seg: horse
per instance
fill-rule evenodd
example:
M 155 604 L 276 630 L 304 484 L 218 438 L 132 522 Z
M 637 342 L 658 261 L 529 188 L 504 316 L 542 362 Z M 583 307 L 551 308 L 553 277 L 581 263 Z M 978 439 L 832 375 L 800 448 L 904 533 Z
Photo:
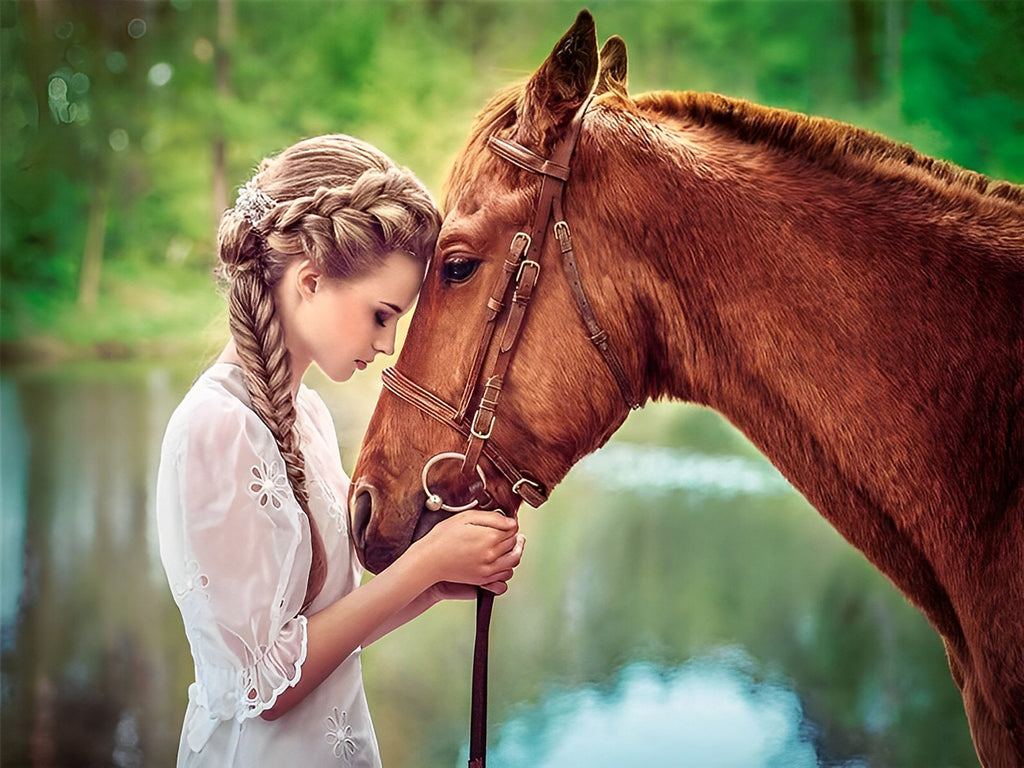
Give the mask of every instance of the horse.
M 601 446 L 634 408 L 649 400 L 670 399 L 707 405 L 736 425 L 827 520 L 917 607 L 941 636 L 981 763 L 990 768 L 1024 764 L 1024 187 L 990 179 L 854 126 L 713 94 L 668 91 L 629 95 L 625 44 L 613 35 L 599 51 L 592 16 L 584 10 L 531 78 L 497 92 L 479 113 L 445 183 L 443 227 L 400 356 L 388 371 L 352 476 L 351 527 L 362 562 L 379 572 L 446 513 L 476 506 L 514 514 L 523 500 L 536 507 L 579 459 Z

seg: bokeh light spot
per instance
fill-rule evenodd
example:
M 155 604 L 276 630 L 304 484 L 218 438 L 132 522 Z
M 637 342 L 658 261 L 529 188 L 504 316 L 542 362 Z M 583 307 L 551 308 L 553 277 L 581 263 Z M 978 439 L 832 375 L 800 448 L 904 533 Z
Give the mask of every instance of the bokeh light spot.
M 66 100 L 68 88 L 67 82 L 61 76 L 57 76 L 50 79 L 48 90 L 49 96 L 52 101 L 62 101 Z
M 148 74 L 148 78 L 151 84 L 161 87 L 167 84 L 171 79 L 173 75 L 173 69 L 170 64 L 163 62 L 159 62 L 151 67 Z
M 83 94 L 89 91 L 90 85 L 90 79 L 85 73 L 79 72 L 72 76 L 70 85 L 73 92 L 77 94 Z
M 122 51 L 111 51 L 106 58 L 106 65 L 109 71 L 116 74 L 123 73 L 127 67 L 127 57 Z
M 138 39 L 144 36 L 147 30 L 147 25 L 145 21 L 139 18 L 134 18 L 128 23 L 127 30 L 129 36 L 134 39 Z
M 113 130 L 109 135 L 108 140 L 110 145 L 113 150 L 119 152 L 125 150 L 130 143 L 128 133 L 123 129 L 118 128 Z
M 214 52 L 214 47 L 210 40 L 204 37 L 197 38 L 193 46 L 193 54 L 198 61 L 207 62 L 213 58 Z

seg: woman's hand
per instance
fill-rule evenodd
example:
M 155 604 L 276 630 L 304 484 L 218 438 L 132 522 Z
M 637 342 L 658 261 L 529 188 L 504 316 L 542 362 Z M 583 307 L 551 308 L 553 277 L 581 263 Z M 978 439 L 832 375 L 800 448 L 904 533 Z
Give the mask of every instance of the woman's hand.
M 416 552 L 433 578 L 434 584 L 433 591 L 438 598 L 469 598 L 476 592 L 464 586 L 482 586 L 497 594 L 507 591 L 507 583 L 521 559 L 525 540 L 518 532 L 518 521 L 492 511 L 471 510 L 451 516 L 437 524 L 425 537 L 411 545 L 410 554 Z
M 458 583 L 450 581 L 441 581 L 430 588 L 431 602 L 435 603 L 445 600 L 471 600 L 477 597 L 477 587 L 469 584 Z M 499 596 L 508 590 L 507 580 L 496 580 L 496 581 L 481 585 L 484 589 L 488 590 Z M 521 534 L 516 534 L 517 546 L 520 559 L 525 545 L 525 537 Z

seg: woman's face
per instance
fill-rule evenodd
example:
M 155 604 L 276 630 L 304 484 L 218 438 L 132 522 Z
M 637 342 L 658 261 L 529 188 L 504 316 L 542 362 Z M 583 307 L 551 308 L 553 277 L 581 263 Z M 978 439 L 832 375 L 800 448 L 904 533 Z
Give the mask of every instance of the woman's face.
M 397 320 L 411 308 L 418 294 L 425 270 L 422 260 L 403 252 L 393 252 L 378 268 L 358 278 L 342 280 L 320 274 L 306 261 L 295 267 L 299 299 L 295 305 L 290 329 L 286 326 L 286 336 L 294 370 L 303 371 L 314 361 L 330 379 L 339 382 L 349 379 L 356 370 L 362 370 L 380 353 L 391 355 L 394 351 Z

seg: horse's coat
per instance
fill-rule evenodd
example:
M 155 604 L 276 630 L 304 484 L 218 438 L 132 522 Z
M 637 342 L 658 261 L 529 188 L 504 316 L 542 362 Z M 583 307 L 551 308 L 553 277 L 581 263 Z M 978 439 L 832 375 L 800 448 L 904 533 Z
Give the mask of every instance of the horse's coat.
M 681 399 L 712 406 L 738 426 L 833 525 L 919 607 L 943 638 L 981 760 L 989 768 L 1024 765 L 1024 188 L 961 169 L 855 127 L 714 95 L 667 92 L 628 96 L 624 46 L 613 37 L 598 56 L 592 19 L 584 12 L 528 83 L 498 93 L 480 114 L 448 180 L 445 226 L 397 367 L 450 403 L 461 393 L 483 322 L 486 293 L 516 231 L 526 228 L 538 190 L 536 178 L 494 156 L 485 145 L 492 132 L 546 155 L 579 105 L 595 93 L 572 164 L 564 207 L 594 309 L 643 397 Z M 621 394 L 585 336 L 550 242 L 539 258 L 543 271 L 505 387 L 493 434 L 521 464 L 552 488 L 578 459 L 600 446 L 626 418 Z M 384 567 L 433 521 L 423 511 L 419 471 L 428 457 L 462 444 L 404 403 L 385 395 L 379 402 L 353 476 L 353 524 L 362 557 L 371 569 Z M 441 280 L 443 265 L 454 260 L 478 262 L 475 275 L 461 284 Z M 493 497 L 504 509 L 519 503 L 485 463 Z M 460 478 L 453 471 L 436 482 L 458 495 Z

